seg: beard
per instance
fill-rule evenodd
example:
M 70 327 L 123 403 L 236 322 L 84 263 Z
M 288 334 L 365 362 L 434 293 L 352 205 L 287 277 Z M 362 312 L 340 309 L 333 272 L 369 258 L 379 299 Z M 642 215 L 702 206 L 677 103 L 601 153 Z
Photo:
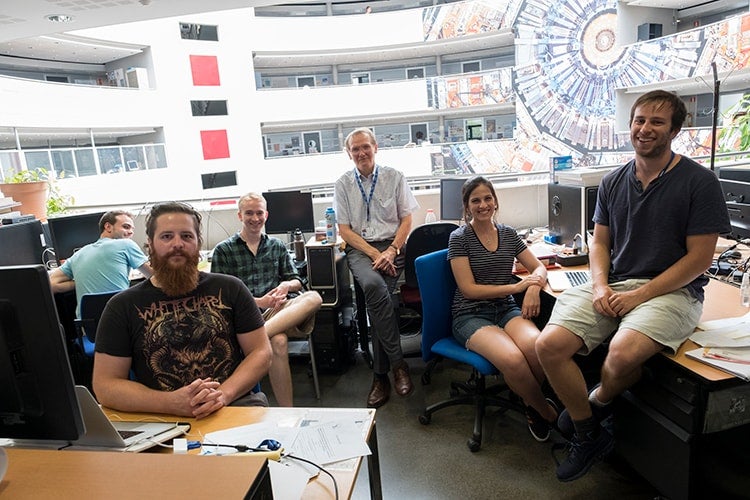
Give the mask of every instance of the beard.
M 175 297 L 185 295 L 197 288 L 199 275 L 198 269 L 199 257 L 199 253 L 190 254 L 183 251 L 174 251 L 164 256 L 160 256 L 152 252 L 150 259 L 154 277 L 156 278 L 159 287 L 166 294 L 171 297 Z M 176 255 L 182 255 L 186 260 L 180 264 L 176 264 L 170 263 L 169 258 Z

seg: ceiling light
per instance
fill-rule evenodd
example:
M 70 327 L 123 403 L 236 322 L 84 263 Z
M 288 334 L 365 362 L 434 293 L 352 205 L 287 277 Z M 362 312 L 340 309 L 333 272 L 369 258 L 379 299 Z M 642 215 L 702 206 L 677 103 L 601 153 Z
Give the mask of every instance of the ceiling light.
M 53 15 L 49 15 L 45 16 L 48 21 L 58 23 L 66 23 L 71 22 L 73 21 L 73 17 L 68 15 L 62 14 L 55 14 Z

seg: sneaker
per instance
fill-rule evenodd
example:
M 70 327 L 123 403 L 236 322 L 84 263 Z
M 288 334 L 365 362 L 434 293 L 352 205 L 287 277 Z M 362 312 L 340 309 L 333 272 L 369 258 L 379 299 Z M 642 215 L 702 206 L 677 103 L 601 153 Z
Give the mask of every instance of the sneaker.
M 563 482 L 567 482 L 575 480 L 585 475 L 594 464 L 608 455 L 614 449 L 614 439 L 605 429 L 601 429 L 596 437 L 592 438 L 588 436 L 582 439 L 577 433 L 570 442 L 570 450 L 566 459 L 557 466 L 556 473 L 558 479 Z
M 537 442 L 545 442 L 549 439 L 552 426 L 552 424 L 546 420 L 531 406 L 526 406 L 526 414 L 529 431 Z M 548 398 L 546 401 L 555 411 L 558 411 L 555 403 Z

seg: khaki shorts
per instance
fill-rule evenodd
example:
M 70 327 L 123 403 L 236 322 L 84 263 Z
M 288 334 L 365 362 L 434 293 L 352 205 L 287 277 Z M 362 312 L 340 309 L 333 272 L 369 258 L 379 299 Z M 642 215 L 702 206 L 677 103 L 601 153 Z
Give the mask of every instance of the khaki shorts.
M 558 297 L 548 324 L 558 325 L 572 332 L 583 340 L 584 346 L 579 352 L 586 355 L 603 342 L 618 329 L 630 329 L 640 332 L 673 352 L 693 333 L 702 313 L 702 303 L 692 296 L 685 287 L 654 298 L 641 304 L 621 318 L 613 318 L 599 314 L 593 307 L 593 294 L 591 282 L 567 290 Z M 619 292 L 636 289 L 651 280 L 645 279 L 631 279 L 610 284 L 613 290 Z
M 313 331 L 315 323 L 315 314 L 313 313 L 305 319 L 303 323 L 292 328 L 286 332 L 285 332 L 288 338 L 306 338 Z M 280 311 L 290 306 L 300 299 L 305 293 L 316 293 L 318 292 L 309 291 L 287 300 L 282 308 L 277 310 L 271 309 L 266 309 L 262 314 L 263 320 L 267 321 Z

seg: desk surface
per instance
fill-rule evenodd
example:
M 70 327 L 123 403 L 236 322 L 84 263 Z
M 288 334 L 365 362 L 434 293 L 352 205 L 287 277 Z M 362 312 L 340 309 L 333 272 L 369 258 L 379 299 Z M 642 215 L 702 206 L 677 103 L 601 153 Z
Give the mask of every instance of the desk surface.
M 739 289 L 730 284 L 711 279 L 705 289 L 705 297 L 701 321 L 706 321 L 731 317 L 738 317 L 747 313 L 749 309 L 740 305 Z M 673 360 L 678 364 L 692 371 L 709 381 L 714 382 L 735 378 L 733 375 L 685 356 L 685 352 L 700 347 L 690 340 L 686 340 L 674 355 L 668 354 L 662 354 Z M 561 272 L 567 270 L 579 270 L 588 269 L 588 266 L 563 267 L 562 269 L 548 270 L 548 272 Z M 558 294 L 547 289 L 546 291 L 554 296 Z
M 56 498 L 61 499 L 100 498 L 115 499 L 124 498 L 244 498 L 265 463 L 265 459 L 248 455 L 218 460 L 213 457 L 151 453 L 37 450 L 14 448 L 7 448 L 8 468 L 5 478 L 0 483 L 0 496 L 15 499 Z
M 348 411 L 352 409 L 291 408 L 232 407 L 227 407 L 201 420 L 181 418 L 179 420 L 191 423 L 191 428 L 186 437 L 190 439 L 203 440 L 203 436 L 208 433 L 234 427 L 252 424 L 267 420 L 298 419 L 304 416 L 307 411 L 319 412 L 324 411 L 331 411 L 334 415 L 337 410 Z M 334 498 L 334 487 L 329 477 L 321 473 L 317 478 L 309 482 L 303 494 L 303 499 L 329 499 Z M 339 497 L 343 499 L 351 497 L 361 462 L 361 457 L 357 462 L 356 468 L 352 471 L 335 470 L 331 471 L 337 481 L 339 492 Z M 154 415 L 149 414 L 117 412 L 107 408 L 103 408 L 111 420 L 143 420 Z M 356 411 L 367 411 L 371 417 L 368 426 L 368 435 L 373 432 L 375 421 L 375 410 L 369 409 L 357 408 Z M 195 457 L 210 461 L 217 457 Z M 225 457 L 228 462 L 237 457 L 233 455 Z M 216 494 L 214 498 L 229 498 Z M 171 453 L 171 450 L 163 449 L 163 453 Z M 192 450 L 191 454 L 197 454 L 199 450 Z M 166 418 L 174 420 L 174 416 Z

